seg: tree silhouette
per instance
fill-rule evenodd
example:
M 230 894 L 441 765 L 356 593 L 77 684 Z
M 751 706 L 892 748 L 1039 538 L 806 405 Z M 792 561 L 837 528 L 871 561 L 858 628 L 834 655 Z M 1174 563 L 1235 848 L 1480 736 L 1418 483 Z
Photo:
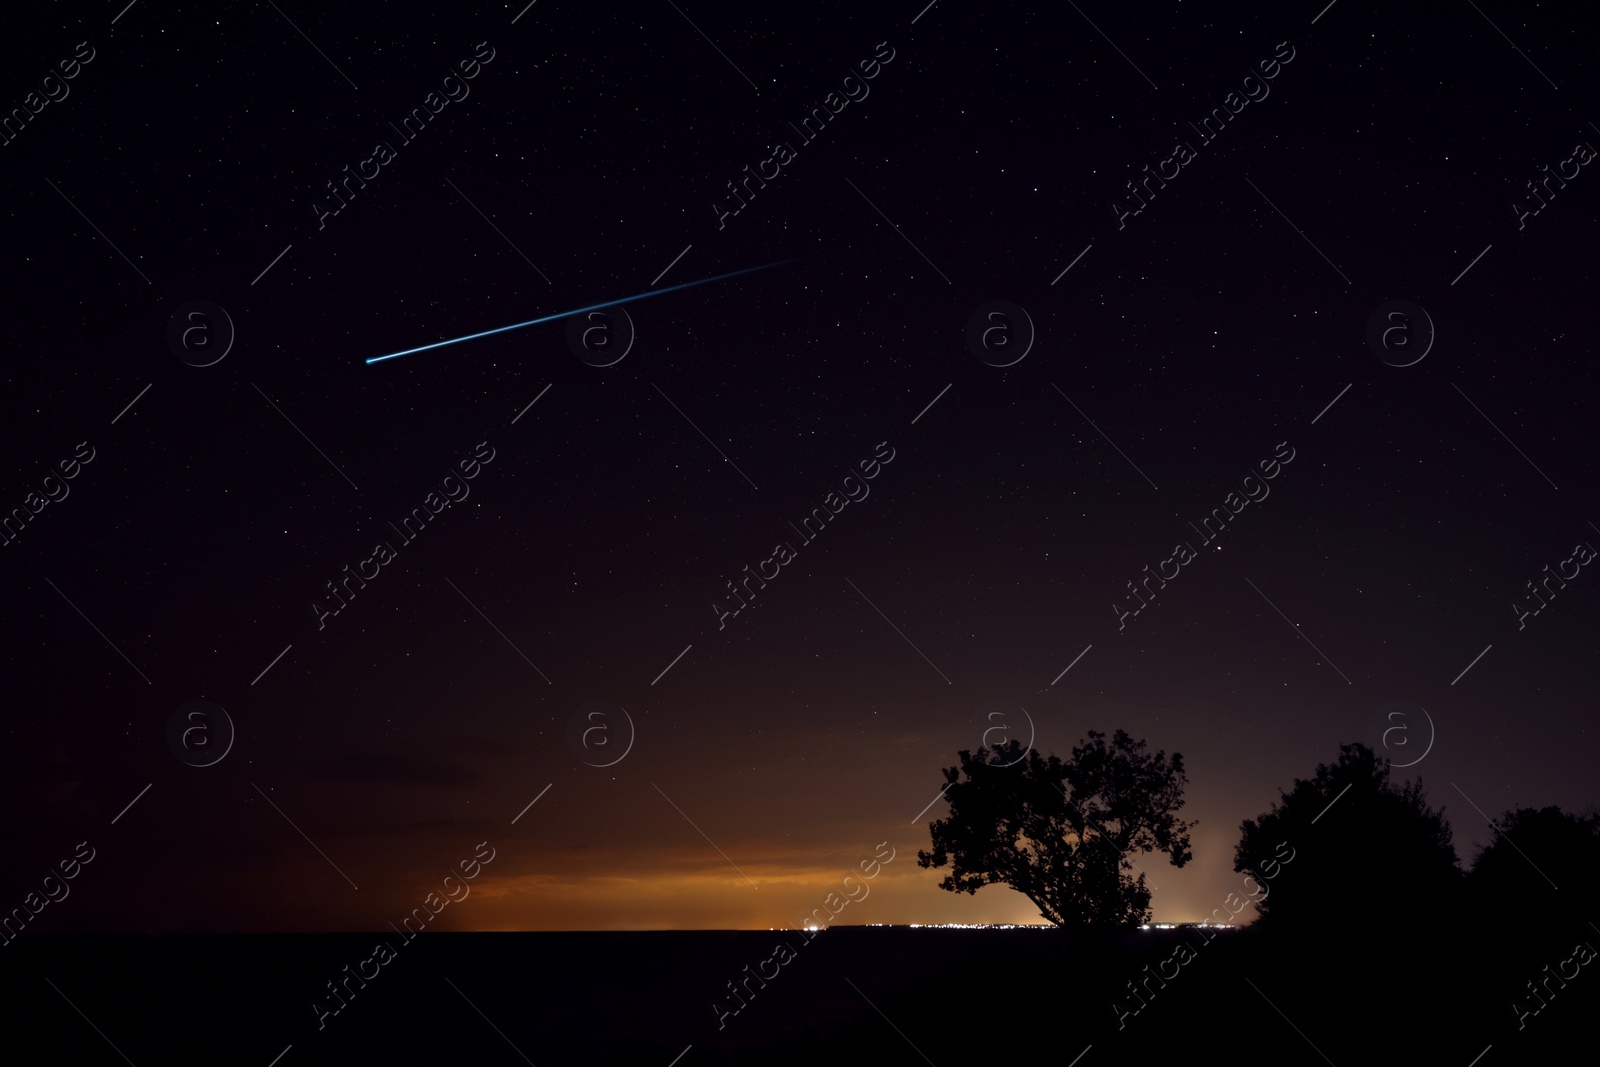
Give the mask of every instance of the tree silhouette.
M 1474 943 L 1490 963 L 1482 967 L 1484 987 L 1511 998 L 1520 1023 L 1523 1013 L 1541 1014 L 1541 1000 L 1562 988 L 1558 978 L 1548 987 L 1544 983 L 1554 969 L 1557 974 L 1576 943 L 1597 944 L 1595 921 L 1600 921 L 1600 814 L 1575 814 L 1553 807 L 1509 809 L 1494 822 L 1493 837 L 1481 850 L 1466 878 L 1465 922 L 1475 928 Z
M 1265 925 L 1363 925 L 1388 920 L 1395 926 L 1405 926 L 1419 906 L 1438 911 L 1453 906 L 1461 878 L 1450 827 L 1442 812 L 1428 808 L 1420 779 L 1397 787 L 1390 782 L 1390 766 L 1364 744 L 1345 744 L 1335 765 L 1319 765 L 1312 779 L 1298 779 L 1267 814 L 1243 821 L 1233 870 L 1251 875 L 1256 885 L 1246 887 Z
M 950 816 L 931 822 L 932 851 L 918 851 L 919 867 L 952 869 L 939 885 L 944 890 L 972 894 L 985 885 L 1005 884 L 1029 897 L 1048 921 L 1062 927 L 1107 928 L 1137 924 L 1149 918 L 1149 895 L 1143 872 L 1134 877 L 1134 853 L 1161 852 L 1180 868 L 1190 860 L 1188 829 L 1194 824 L 1176 819 L 1186 781 L 1181 754 L 1147 753 L 1145 744 L 1118 730 L 1108 746 L 1103 733 L 1089 731 L 1087 743 L 1074 748 L 1067 763 L 1053 755 L 1047 758 L 1013 740 L 996 748 L 959 752 L 960 766 L 944 769 Z
M 1552 805 L 1541 809 L 1523 808 L 1506 811 L 1495 825 L 1494 838 L 1479 852 L 1467 879 L 1476 908 L 1504 909 L 1542 908 L 1561 901 L 1572 907 L 1591 907 L 1600 894 L 1600 814 L 1576 815 Z

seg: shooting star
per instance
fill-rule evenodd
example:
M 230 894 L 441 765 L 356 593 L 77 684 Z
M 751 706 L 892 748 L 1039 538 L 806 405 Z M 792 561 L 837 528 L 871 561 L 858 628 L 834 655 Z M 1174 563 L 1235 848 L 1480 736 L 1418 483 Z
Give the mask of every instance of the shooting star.
M 612 307 L 700 285 L 723 280 L 794 262 L 794 260 L 786 260 L 693 281 L 620 299 L 587 306 L 457 338 L 438 342 L 378 357 L 369 358 L 364 361 L 368 365 L 387 360 L 565 318 L 580 314 Z

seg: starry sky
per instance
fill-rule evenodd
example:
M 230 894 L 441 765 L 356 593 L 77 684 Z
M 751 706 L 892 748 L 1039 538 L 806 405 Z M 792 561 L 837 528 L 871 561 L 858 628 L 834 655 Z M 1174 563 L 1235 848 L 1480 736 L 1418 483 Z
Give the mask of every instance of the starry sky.
M 1595 212 L 1593 71 L 1579 5 L 1131 5 L 823 4 L 773 10 L 688 3 L 315 6 L 280 3 L 50 5 L 5 19 L 0 221 L 9 356 L 0 366 L 5 501 L 3 774 L 9 910 L 86 841 L 96 857 L 31 929 L 123 932 L 375 930 L 398 920 L 484 841 L 495 857 L 440 925 L 459 931 L 794 927 L 863 860 L 894 855 L 839 923 L 1039 922 L 1028 900 L 1001 886 L 957 897 L 915 862 L 955 753 L 1011 735 L 1063 756 L 1091 730 L 1122 729 L 1186 760 L 1194 861 L 1181 870 L 1147 860 L 1157 920 L 1198 920 L 1231 890 L 1238 828 L 1350 740 L 1374 745 L 1422 780 L 1468 861 L 1508 806 L 1593 805 L 1596 587 L 1575 546 L 1600 543 L 1592 430 Z M 376 357 L 646 294 L 655 296 L 377 362 Z M 1525 585 L 1558 570 L 1572 578 L 1533 601 Z M 1196 529 L 1216 508 L 1229 519 L 1218 537 Z

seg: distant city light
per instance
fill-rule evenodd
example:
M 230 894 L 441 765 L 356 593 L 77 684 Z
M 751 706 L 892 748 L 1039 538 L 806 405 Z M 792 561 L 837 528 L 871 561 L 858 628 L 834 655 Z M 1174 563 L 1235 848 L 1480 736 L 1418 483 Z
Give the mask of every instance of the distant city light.
M 904 925 L 910 928 L 943 929 L 1054 929 L 1053 924 L 1043 923 L 1012 924 L 1007 923 L 913 923 Z M 883 923 L 868 924 L 877 927 L 892 927 L 897 924 Z
M 920 923 L 898 924 L 880 922 L 863 924 L 862 927 L 879 928 L 892 928 L 897 926 L 914 929 L 1055 930 L 1056 926 L 1050 923 Z M 1240 928 L 1232 924 L 1201 921 L 1197 922 L 1170 922 L 1144 923 L 1139 926 L 1139 930 L 1206 929 L 1234 930 Z M 811 922 L 803 928 L 809 931 L 818 931 L 825 929 Z

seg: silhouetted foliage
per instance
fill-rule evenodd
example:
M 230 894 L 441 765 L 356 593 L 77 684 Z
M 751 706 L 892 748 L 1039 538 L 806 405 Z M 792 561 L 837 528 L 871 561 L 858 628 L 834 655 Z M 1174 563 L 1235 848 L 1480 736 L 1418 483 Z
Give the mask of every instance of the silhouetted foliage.
M 1460 888 L 1461 873 L 1445 813 L 1428 808 L 1420 779 L 1398 786 L 1391 783 L 1389 765 L 1364 744 L 1345 744 L 1336 763 L 1319 765 L 1312 779 L 1298 779 L 1267 814 L 1243 821 L 1233 869 L 1253 876 L 1264 896 L 1251 891 L 1264 925 L 1365 926 L 1387 921 L 1394 929 L 1410 926 L 1427 913 L 1452 911 Z
M 1541 809 L 1523 808 L 1506 811 L 1496 823 L 1495 836 L 1479 853 L 1466 879 L 1473 914 L 1509 916 L 1527 912 L 1538 913 L 1559 937 L 1567 936 L 1571 929 L 1585 929 L 1582 920 L 1590 917 L 1600 894 L 1600 814 L 1577 815 L 1551 805 Z
M 1143 873 L 1133 878 L 1134 854 L 1160 852 L 1179 868 L 1190 860 L 1188 824 L 1176 818 L 1186 781 L 1181 754 L 1147 753 L 1145 744 L 1118 730 L 1108 746 L 1103 733 L 1089 731 L 1087 743 L 1074 748 L 1067 763 L 1055 756 L 1045 757 L 1014 740 L 993 750 L 960 751 L 960 766 L 945 769 L 950 816 L 930 824 L 933 850 L 918 852 L 919 867 L 952 867 L 939 886 L 947 891 L 972 893 L 988 884 L 1005 884 L 1029 897 L 1047 920 L 1060 926 L 1104 929 L 1138 924 L 1149 919 L 1149 894 Z
M 1480 851 L 1467 876 L 1465 924 L 1474 929 L 1475 954 L 1493 962 L 1478 970 L 1483 992 L 1474 997 L 1483 1011 L 1508 1020 L 1502 1013 L 1508 1008 L 1519 1038 L 1531 1031 L 1553 1035 L 1566 1027 L 1579 1041 L 1572 1046 L 1592 1048 L 1592 1015 L 1595 949 L 1600 943 L 1595 904 L 1600 897 L 1600 814 L 1573 814 L 1552 806 L 1506 810 L 1493 824 L 1492 837 Z

